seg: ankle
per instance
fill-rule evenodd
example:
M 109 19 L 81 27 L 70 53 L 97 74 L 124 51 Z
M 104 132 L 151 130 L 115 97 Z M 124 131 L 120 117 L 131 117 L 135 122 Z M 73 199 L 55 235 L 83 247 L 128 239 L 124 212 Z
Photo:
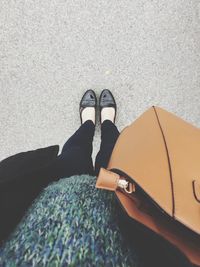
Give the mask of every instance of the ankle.
M 111 107 L 104 107 L 101 112 L 101 123 L 102 123 L 107 120 L 112 121 L 110 122 L 114 123 L 115 117 L 115 108 Z
M 81 114 L 82 120 L 82 124 L 86 122 L 87 121 L 92 121 L 95 125 L 95 108 L 93 107 L 87 107 L 85 108 L 84 108 Z

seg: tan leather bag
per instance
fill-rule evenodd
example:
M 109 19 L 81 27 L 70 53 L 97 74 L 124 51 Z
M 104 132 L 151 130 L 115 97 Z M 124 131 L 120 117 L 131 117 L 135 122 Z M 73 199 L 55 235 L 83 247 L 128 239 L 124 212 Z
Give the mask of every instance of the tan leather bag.
M 152 107 L 143 114 L 134 122 L 122 131 L 117 141 L 111 156 L 107 169 L 101 168 L 96 185 L 97 188 L 105 189 L 115 191 L 117 197 L 129 216 L 138 222 L 142 224 L 167 240 L 185 254 L 192 264 L 200 266 L 200 129 L 188 123 L 176 116 L 158 107 Z M 152 204 L 145 208 L 145 202 Z

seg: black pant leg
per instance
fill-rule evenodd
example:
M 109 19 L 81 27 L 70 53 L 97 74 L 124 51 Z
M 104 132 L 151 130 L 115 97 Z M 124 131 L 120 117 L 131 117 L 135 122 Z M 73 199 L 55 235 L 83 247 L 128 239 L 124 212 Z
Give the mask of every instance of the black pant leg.
M 54 174 L 54 176 L 59 178 L 68 177 L 74 175 L 78 175 L 85 174 L 94 175 L 94 171 L 92 159 L 91 154 L 92 156 L 92 145 L 95 127 L 94 123 L 90 120 L 83 123 L 80 127 L 67 141 L 64 145 L 61 153 L 53 163 L 52 162 L 51 169 Z
M 102 123 L 101 128 L 101 142 L 100 149 L 96 157 L 95 164 L 95 175 L 98 175 L 100 168 L 102 167 L 106 168 L 108 164 L 112 151 L 119 135 L 119 132 L 115 124 L 113 123 L 109 120 L 106 120 Z
M 67 140 L 63 147 L 61 154 L 68 153 L 68 151 L 76 147 L 81 148 L 81 149 L 87 156 L 91 156 L 92 152 L 92 144 L 94 133 L 95 128 L 94 123 L 90 120 L 88 120 L 80 126 L 78 130 Z

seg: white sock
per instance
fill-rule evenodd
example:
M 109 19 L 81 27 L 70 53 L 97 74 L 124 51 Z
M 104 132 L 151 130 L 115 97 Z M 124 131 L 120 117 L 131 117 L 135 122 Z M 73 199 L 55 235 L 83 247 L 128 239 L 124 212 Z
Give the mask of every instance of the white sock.
M 82 123 L 83 123 L 88 120 L 92 120 L 95 125 L 95 108 L 93 107 L 87 107 L 83 109 L 81 117 L 82 117 Z
M 104 120 L 109 120 L 113 122 L 114 124 L 115 110 L 113 107 L 106 107 L 102 109 L 101 114 L 101 122 L 103 123 Z

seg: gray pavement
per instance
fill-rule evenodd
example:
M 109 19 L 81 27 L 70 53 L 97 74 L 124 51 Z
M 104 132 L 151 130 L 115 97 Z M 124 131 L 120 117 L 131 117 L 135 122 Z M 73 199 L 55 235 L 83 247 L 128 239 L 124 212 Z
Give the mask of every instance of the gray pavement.
M 118 108 L 117 125 L 122 129 L 150 106 L 157 105 L 167 109 L 200 127 L 200 1 L 194 0 L 123 0 L 98 1 L 56 0 L 0 0 L 0 130 L 1 134 L 0 143 L 0 159 L 17 152 L 55 144 L 63 145 L 65 141 L 79 126 L 78 104 L 82 95 L 86 89 L 93 88 L 99 96 L 102 89 L 109 88 L 116 98 Z M 98 149 L 100 132 L 98 126 L 94 142 L 94 155 Z

